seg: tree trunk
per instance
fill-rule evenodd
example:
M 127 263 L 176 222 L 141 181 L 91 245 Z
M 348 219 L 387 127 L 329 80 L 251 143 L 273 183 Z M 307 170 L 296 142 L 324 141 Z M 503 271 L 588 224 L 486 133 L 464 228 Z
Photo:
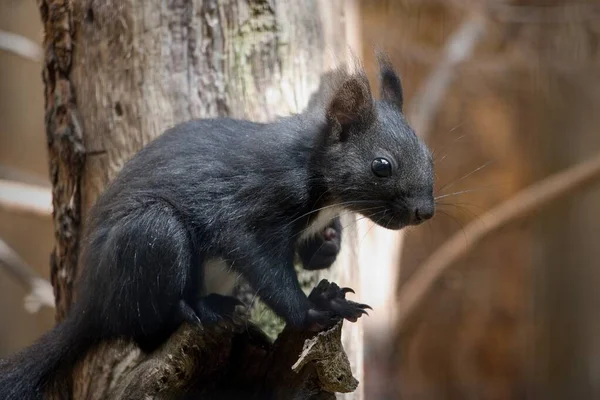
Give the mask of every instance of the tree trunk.
M 81 226 L 89 207 L 130 156 L 172 125 L 192 118 L 227 116 L 263 121 L 302 110 L 317 87 L 322 73 L 346 56 L 343 1 L 247 0 L 175 0 L 167 2 L 156 0 L 39 0 L 40 8 L 45 28 L 45 47 L 46 121 L 54 199 L 54 214 L 56 245 L 52 258 L 52 281 L 55 288 L 58 321 L 63 319 L 72 301 L 72 285 L 77 273 L 77 258 Z M 132 344 L 119 342 L 103 344 L 89 354 L 77 369 L 73 381 L 73 397 L 91 399 L 120 397 L 167 396 L 191 390 L 188 383 L 199 376 L 213 383 L 223 378 L 223 374 L 250 390 L 252 379 L 289 384 L 284 398 L 308 398 L 310 394 L 320 393 L 326 399 L 330 391 L 349 391 L 354 384 L 350 375 L 347 386 L 323 388 L 323 380 L 314 388 L 319 367 L 313 365 L 292 377 L 290 368 L 306 338 L 285 331 L 275 345 L 264 350 L 265 342 L 246 339 L 239 352 L 239 336 L 234 330 L 202 333 L 184 325 L 161 350 L 147 358 Z M 357 324 L 345 329 L 345 344 L 360 350 L 361 332 Z M 268 363 L 255 370 L 241 368 L 239 362 L 256 363 L 258 348 Z M 353 258 L 347 252 L 334 267 L 338 271 L 348 271 Z M 361 352 L 350 349 L 352 367 L 361 373 Z M 277 370 L 280 381 L 263 378 L 270 365 Z M 348 273 L 334 273 L 340 284 L 357 285 L 347 281 Z M 216 368 L 236 355 L 235 368 Z M 345 242 L 350 244 L 357 234 L 348 229 Z M 336 328 L 328 333 L 336 341 Z M 234 341 L 239 353 L 233 354 Z M 205 352 L 218 347 L 219 352 Z M 357 390 L 353 398 L 362 397 Z M 152 372 L 151 378 L 140 379 Z

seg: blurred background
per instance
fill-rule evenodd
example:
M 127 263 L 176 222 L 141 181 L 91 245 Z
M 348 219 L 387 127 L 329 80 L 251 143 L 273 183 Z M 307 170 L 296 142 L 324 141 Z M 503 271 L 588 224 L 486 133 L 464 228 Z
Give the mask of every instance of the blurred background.
M 372 80 L 377 77 L 373 48 L 385 48 L 402 77 L 410 116 L 419 116 L 423 91 L 437 71 L 448 75 L 439 103 L 425 121 L 420 121 L 426 140 L 435 153 L 438 191 L 444 197 L 435 218 L 425 225 L 405 232 L 398 286 L 399 292 L 422 263 L 443 243 L 472 223 L 484 223 L 479 217 L 528 186 L 566 168 L 597 156 L 600 152 L 600 1 L 530 0 L 499 1 L 467 0 L 357 0 L 357 20 L 364 64 Z M 383 370 L 366 354 L 366 398 L 439 399 L 600 399 L 600 187 L 600 183 L 543 206 L 535 213 L 505 226 L 471 248 L 465 257 L 449 266 L 422 303 L 417 314 L 393 337 L 393 357 Z M 40 54 L 35 52 L 18 55 L 0 43 L 0 182 L 20 182 L 49 190 Z M 28 345 L 54 324 L 53 309 L 45 307 L 33 314 L 26 311 L 22 302 L 30 289 L 0 267 L 0 358 Z M 48 278 L 53 231 L 50 215 L 23 213 L 0 205 L 0 236 L 42 277 Z M 40 46 L 43 30 L 35 1 L 3 0 L 0 4 L 0 34 L 18 34 Z

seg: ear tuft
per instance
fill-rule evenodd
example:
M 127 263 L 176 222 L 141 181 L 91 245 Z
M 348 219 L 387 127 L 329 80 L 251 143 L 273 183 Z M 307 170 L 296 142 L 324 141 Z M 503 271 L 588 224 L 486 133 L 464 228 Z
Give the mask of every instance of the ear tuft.
M 359 72 L 345 77 L 339 84 L 335 90 L 327 108 L 327 120 L 335 126 L 338 125 L 342 131 L 347 131 L 350 126 L 357 124 L 367 124 L 372 121 L 374 114 L 374 105 L 368 80 L 364 73 Z
M 403 108 L 403 91 L 400 77 L 397 74 L 394 69 L 388 56 L 382 52 L 378 52 L 377 57 L 380 69 L 380 88 L 382 100 L 395 105 L 401 112 Z

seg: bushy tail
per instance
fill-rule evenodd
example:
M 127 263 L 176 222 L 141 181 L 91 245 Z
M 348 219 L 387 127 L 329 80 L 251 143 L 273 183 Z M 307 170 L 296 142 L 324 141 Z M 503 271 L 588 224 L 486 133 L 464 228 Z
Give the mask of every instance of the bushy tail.
M 71 370 L 74 365 L 99 338 L 99 333 L 88 323 L 89 319 L 84 317 L 74 309 L 69 314 L 66 320 L 59 324 L 52 330 L 41 337 L 37 342 L 6 360 L 0 360 L 0 400 L 43 400 L 46 386 L 56 384 L 55 380 L 62 374 Z

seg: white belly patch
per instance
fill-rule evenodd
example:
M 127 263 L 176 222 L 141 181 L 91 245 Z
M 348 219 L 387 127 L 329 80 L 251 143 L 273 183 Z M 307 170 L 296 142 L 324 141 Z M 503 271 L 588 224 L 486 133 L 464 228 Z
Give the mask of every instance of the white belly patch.
M 222 295 L 229 295 L 233 294 L 233 290 L 237 282 L 238 276 L 234 271 L 232 271 L 224 260 L 220 258 L 215 258 L 204 263 L 204 274 L 203 285 L 205 289 L 205 294 L 215 293 Z
M 328 207 L 318 212 L 317 217 L 313 220 L 311 224 L 305 228 L 299 236 L 299 242 L 305 241 L 309 239 L 322 231 L 331 221 L 333 219 L 338 216 L 343 209 L 340 207 Z
M 214 293 L 224 295 L 231 295 L 238 280 L 238 276 L 227 264 L 223 259 L 219 258 L 211 259 L 204 263 L 203 286 L 206 294 Z M 298 241 L 300 242 L 305 241 L 323 231 L 326 226 L 331 222 L 331 220 L 338 216 L 343 209 L 340 207 L 330 207 L 319 211 L 317 217 L 300 233 Z

